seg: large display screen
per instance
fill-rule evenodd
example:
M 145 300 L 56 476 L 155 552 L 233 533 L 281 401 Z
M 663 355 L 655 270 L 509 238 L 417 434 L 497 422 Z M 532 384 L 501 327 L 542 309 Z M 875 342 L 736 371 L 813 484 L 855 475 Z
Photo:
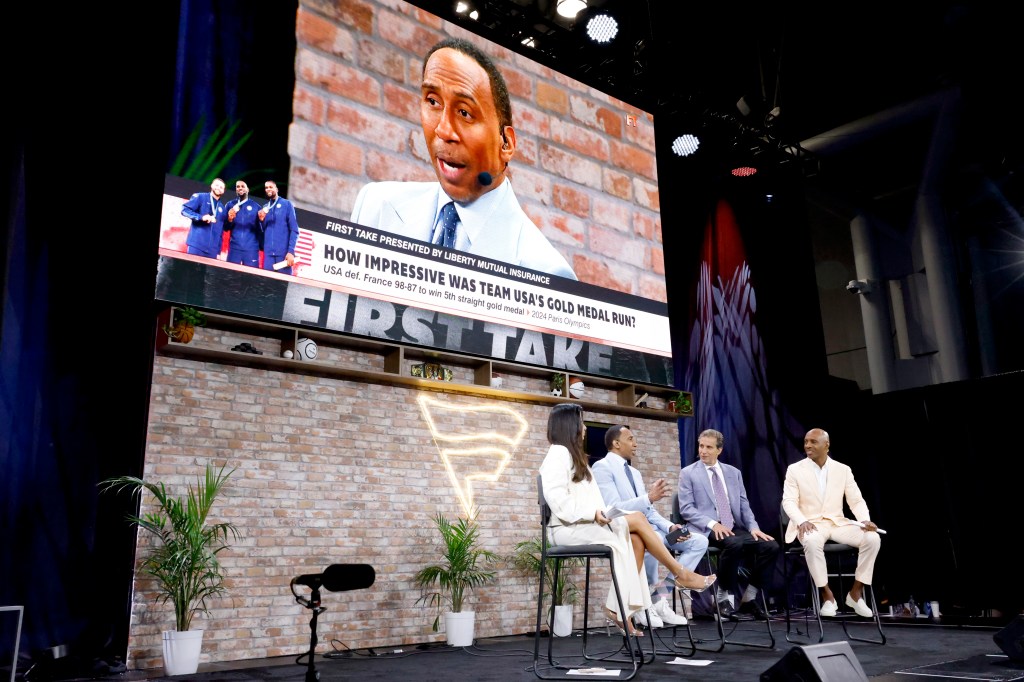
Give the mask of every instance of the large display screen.
M 358 1 L 331 5 L 299 2 L 287 196 L 276 193 L 278 179 L 249 183 L 247 200 L 230 222 L 227 218 L 237 180 L 226 176 L 221 197 L 215 184 L 168 175 L 164 195 L 156 295 L 161 300 L 418 346 L 665 386 L 673 381 L 652 116 L 408 3 Z M 445 223 L 448 198 L 456 200 L 457 220 Z M 443 49 L 429 52 L 446 37 L 464 40 Z M 454 223 L 454 242 L 446 247 L 443 232 Z M 512 117 L 502 114 L 504 89 Z

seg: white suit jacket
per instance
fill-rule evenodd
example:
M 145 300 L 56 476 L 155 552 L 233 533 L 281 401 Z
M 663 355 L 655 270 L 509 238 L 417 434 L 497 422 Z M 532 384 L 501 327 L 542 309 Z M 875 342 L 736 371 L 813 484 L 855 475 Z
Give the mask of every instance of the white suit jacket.
M 458 205 L 462 225 L 461 230 L 468 242 L 459 241 L 459 250 L 515 265 L 576 280 L 576 275 L 565 258 L 557 251 L 523 211 L 509 183 L 506 179 L 496 188 L 487 193 L 486 210 L 475 210 L 474 204 Z M 437 182 L 388 182 L 367 183 L 358 193 L 350 220 L 354 223 L 430 243 L 435 223 L 441 206 L 450 200 Z
M 856 482 L 850 467 L 829 457 L 824 497 L 819 492 L 817 476 L 818 465 L 808 458 L 788 466 L 784 482 L 782 505 L 789 519 L 785 540 L 788 544 L 794 541 L 798 534 L 798 526 L 805 521 L 816 522 L 828 520 L 837 525 L 846 525 L 870 519 L 868 507 Z M 845 518 L 843 510 L 844 497 L 856 521 Z
M 609 452 L 605 457 L 595 462 L 591 467 L 605 503 L 630 511 L 640 511 L 645 515 L 650 523 L 664 534 L 668 533 L 672 523 L 657 511 L 649 499 L 642 476 L 636 468 L 630 466 L 636 488 L 635 493 L 625 472 L 626 460 L 617 454 Z

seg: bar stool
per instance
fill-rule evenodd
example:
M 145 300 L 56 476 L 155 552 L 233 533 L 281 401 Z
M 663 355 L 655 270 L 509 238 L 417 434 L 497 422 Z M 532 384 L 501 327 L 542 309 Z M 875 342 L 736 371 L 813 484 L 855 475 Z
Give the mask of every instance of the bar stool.
M 573 657 L 591 661 L 597 660 L 612 673 L 607 676 L 587 674 L 587 678 L 626 680 L 632 679 L 642 665 L 653 661 L 655 654 L 652 636 L 650 658 L 646 659 L 640 647 L 639 638 L 627 634 L 623 637 L 625 645 L 629 652 L 629 660 L 594 656 L 588 653 L 588 634 L 589 596 L 591 565 L 592 560 L 607 560 L 620 613 L 625 614 L 623 599 L 614 571 L 613 551 L 610 546 L 598 544 L 549 546 L 547 533 L 552 513 L 544 498 L 542 480 L 538 474 L 537 483 L 541 522 L 541 551 L 533 668 L 535 675 L 542 680 L 565 679 L 566 674 L 579 674 L 566 672 L 555 675 L 548 675 L 541 672 L 540 659 L 540 641 L 544 610 L 545 576 L 549 559 L 553 565 L 553 576 L 556 583 L 563 559 L 580 558 L 585 559 L 585 574 L 583 611 L 584 615 L 581 648 L 581 653 Z M 547 664 L 551 670 L 569 671 L 593 667 L 591 664 L 565 665 L 555 661 L 553 653 L 553 635 L 548 641 Z M 608 668 L 608 662 L 625 663 L 629 665 Z M 553 627 L 554 609 L 548 623 L 549 633 Z

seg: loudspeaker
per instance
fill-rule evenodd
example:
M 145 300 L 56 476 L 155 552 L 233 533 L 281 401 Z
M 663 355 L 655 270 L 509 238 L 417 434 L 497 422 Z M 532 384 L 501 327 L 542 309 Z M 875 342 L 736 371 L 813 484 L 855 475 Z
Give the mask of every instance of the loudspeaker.
M 1013 660 L 1024 660 L 1024 616 L 1018 616 L 1010 624 L 995 634 L 993 638 L 996 644 Z
M 759 682 L 867 682 L 868 678 L 852 650 L 848 641 L 794 647 L 776 663 L 761 674 Z

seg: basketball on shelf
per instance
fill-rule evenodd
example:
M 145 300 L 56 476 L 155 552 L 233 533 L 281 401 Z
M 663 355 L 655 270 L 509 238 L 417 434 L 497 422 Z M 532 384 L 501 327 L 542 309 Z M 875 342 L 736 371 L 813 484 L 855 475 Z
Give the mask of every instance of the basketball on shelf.
M 577 377 L 570 377 L 569 384 L 569 393 L 571 397 L 579 399 L 585 394 L 585 386 L 582 380 Z
M 295 359 L 300 360 L 312 360 L 316 358 L 318 349 L 316 343 L 311 339 L 303 337 L 303 338 L 298 339 L 295 349 Z

